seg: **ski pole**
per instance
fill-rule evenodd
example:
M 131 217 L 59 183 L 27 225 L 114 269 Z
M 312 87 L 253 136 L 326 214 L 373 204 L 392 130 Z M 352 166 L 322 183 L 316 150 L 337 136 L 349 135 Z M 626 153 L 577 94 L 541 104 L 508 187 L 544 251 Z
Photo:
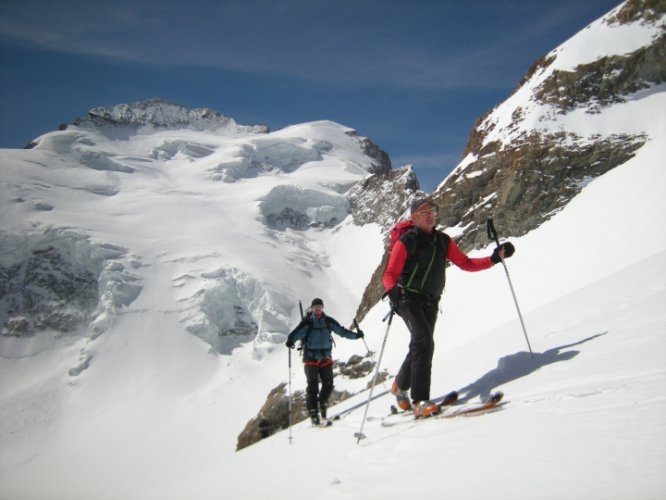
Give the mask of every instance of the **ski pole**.
M 359 432 L 354 435 L 357 439 L 357 445 L 365 436 L 363 430 L 368 411 L 375 385 L 384 351 L 395 310 L 392 305 L 388 315 L 384 317 L 383 321 L 388 318 L 388 322 L 380 352 L 376 365 L 375 372 L 372 381 L 369 394 Z
M 522 328 L 532 359 L 535 358 L 533 354 L 522 316 L 516 296 L 504 258 L 500 256 L 501 261 L 505 271 L 509 285 Z M 489 239 L 494 240 L 499 248 L 500 246 L 499 239 L 496 231 L 494 225 L 492 218 L 487 218 L 487 230 Z
M 292 421 L 293 417 L 292 404 L 292 386 L 291 382 L 292 368 L 292 358 L 291 353 L 292 349 L 290 347 L 288 350 L 288 366 L 289 370 L 288 383 L 288 397 L 289 419 L 289 443 L 292 444 Z M 299 299 L 299 307 L 302 320 L 303 318 L 303 312 L 302 303 Z
M 370 350 L 364 337 L 362 339 L 368 353 L 369 357 L 374 357 L 374 353 Z M 359 332 L 361 332 L 360 326 L 359 326 L 357 321 L 354 317 L 352 327 L 357 329 L 356 330 Z
M 291 357 L 291 353 L 292 349 L 288 347 L 288 366 L 289 370 L 288 385 L 288 398 L 289 420 L 289 440 L 290 446 L 292 443 L 292 391 L 291 376 L 292 368 Z
M 369 356 L 373 361 L 375 359 L 374 352 L 369 349 L 367 342 L 366 342 L 364 336 L 362 339 Z M 359 332 L 361 332 L 360 326 L 359 326 L 357 321 L 355 317 L 353 320 L 353 327 Z M 385 389 L 387 389 L 385 380 L 384 382 L 383 380 L 383 385 Z

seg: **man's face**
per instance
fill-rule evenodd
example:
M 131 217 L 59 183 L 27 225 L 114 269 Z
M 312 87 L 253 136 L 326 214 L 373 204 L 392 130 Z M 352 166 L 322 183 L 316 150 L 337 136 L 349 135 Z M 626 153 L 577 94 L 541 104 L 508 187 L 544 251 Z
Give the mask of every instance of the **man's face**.
M 431 205 L 427 203 L 418 208 L 419 209 L 412 214 L 412 219 L 415 225 L 420 229 L 429 232 L 434 228 L 436 221 L 435 208 Z
M 318 316 L 322 314 L 324 309 L 322 305 L 313 305 L 312 308 L 314 314 Z

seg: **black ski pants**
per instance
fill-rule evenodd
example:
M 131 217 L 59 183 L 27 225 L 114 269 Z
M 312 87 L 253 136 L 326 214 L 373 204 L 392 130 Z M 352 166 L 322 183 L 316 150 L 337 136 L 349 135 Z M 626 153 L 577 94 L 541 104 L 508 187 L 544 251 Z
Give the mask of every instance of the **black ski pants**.
M 318 404 L 322 406 L 326 406 L 334 387 L 333 364 L 332 360 L 328 359 L 317 362 L 305 362 L 304 369 L 307 381 L 306 394 L 306 405 L 310 414 L 314 413 L 318 413 Z M 319 381 L 321 378 L 321 390 L 319 387 Z
M 422 295 L 406 292 L 404 297 L 400 301 L 398 305 L 398 312 L 405 322 L 411 334 L 409 350 L 396 376 L 396 383 L 401 390 L 411 389 L 411 396 L 413 401 L 426 401 L 430 399 L 431 374 L 432 362 L 434 351 L 434 330 L 437 318 L 439 299 L 433 299 Z

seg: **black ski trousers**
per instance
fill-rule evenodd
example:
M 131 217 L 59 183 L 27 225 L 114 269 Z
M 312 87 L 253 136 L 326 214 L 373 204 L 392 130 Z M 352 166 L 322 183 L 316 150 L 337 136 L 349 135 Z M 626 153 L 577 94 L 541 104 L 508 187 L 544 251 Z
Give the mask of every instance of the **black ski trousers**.
M 332 360 L 328 359 L 323 362 L 317 363 L 307 362 L 304 367 L 307 382 L 306 393 L 306 405 L 310 414 L 314 413 L 318 413 L 318 403 L 322 406 L 326 406 L 334 387 L 333 364 Z M 319 381 L 321 378 L 321 391 L 319 388 Z
M 399 301 L 398 312 L 405 322 L 411 334 L 409 350 L 396 377 L 396 383 L 401 390 L 411 389 L 411 396 L 413 401 L 426 401 L 430 399 L 431 372 L 434 349 L 434 330 L 438 312 L 439 299 L 434 299 L 422 295 L 406 292 L 405 296 Z

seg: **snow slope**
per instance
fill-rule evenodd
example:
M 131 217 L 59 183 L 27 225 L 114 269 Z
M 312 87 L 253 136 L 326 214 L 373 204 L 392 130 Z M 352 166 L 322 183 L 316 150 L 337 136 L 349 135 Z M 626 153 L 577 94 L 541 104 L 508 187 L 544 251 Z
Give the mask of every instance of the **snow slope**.
M 222 450 L 233 454 L 237 435 L 248 420 L 255 415 L 284 365 L 283 341 L 298 319 L 298 300 L 330 295 L 344 312 L 354 309 L 372 270 L 364 265 L 353 275 L 330 273 L 340 266 L 336 250 L 358 240 L 360 228 L 347 224 L 335 229 L 326 229 L 332 219 L 343 220 L 349 210 L 344 191 L 369 174 L 371 162 L 347 128 L 324 120 L 259 135 L 233 131 L 140 129 L 109 134 L 91 127 L 74 127 L 42 136 L 33 150 L 3 150 L 0 202 L 2 209 L 2 264 L 8 267 L 26 258 L 35 248 L 55 247 L 71 257 L 76 265 L 99 275 L 100 305 L 91 315 L 90 327 L 71 335 L 46 330 L 32 335 L 0 337 L 0 480 L 2 497 L 73 495 L 80 487 L 83 496 L 96 498 L 101 476 L 118 469 L 112 463 L 126 460 L 112 451 L 124 449 L 140 460 L 150 462 L 167 429 L 154 424 L 165 421 L 187 449 L 213 437 L 209 451 Z M 280 215 L 288 206 L 310 230 L 281 229 L 279 220 L 268 221 L 270 215 Z M 29 482 L 8 479 L 45 467 L 44 491 L 29 493 Z M 91 455 L 99 456 L 101 449 L 112 461 L 92 468 Z M 364 227 L 362 233 L 379 241 L 379 229 Z M 364 254 L 377 260 L 381 246 Z M 70 476 L 75 470 L 83 471 L 81 479 Z M 174 430 L 186 421 L 187 432 Z M 147 428 L 159 429 L 156 434 L 146 435 Z
M 535 356 L 529 356 L 502 266 L 474 275 L 450 267 L 436 332 L 433 397 L 457 388 L 470 402 L 497 388 L 505 392 L 508 403 L 501 412 L 466 419 L 410 421 L 395 427 L 380 426 L 392 401 L 387 395 L 372 401 L 364 428 L 367 438 L 357 444 L 354 434 L 361 427 L 362 405 L 325 430 L 299 424 L 235 453 L 237 435 L 263 404 L 268 391 L 291 376 L 295 390 L 305 387 L 297 356 L 289 374 L 283 335 L 298 321 L 298 300 L 322 296 L 328 313 L 347 324 L 382 253 L 379 227 L 355 227 L 349 219 L 332 229 L 320 224 L 344 212 L 343 191 L 368 173 L 369 160 L 339 125 L 328 122 L 301 125 L 263 136 L 189 131 L 151 131 L 119 139 L 76 128 L 45 135 L 33 151 L 3 150 L 0 198 L 4 265 L 45 241 L 72 251 L 86 268 L 99 272 L 104 294 L 89 329 L 70 336 L 47 331 L 33 336 L 0 338 L 0 499 L 119 499 L 318 498 L 429 498 L 662 499 L 666 494 L 666 423 L 665 326 L 666 281 L 665 178 L 666 125 L 663 118 L 666 101 L 662 87 L 589 117 L 597 131 L 604 120 L 644 130 L 649 139 L 633 159 L 589 183 L 560 213 L 536 230 L 514 241 L 517 254 L 507 261 Z M 394 375 L 407 349 L 408 331 L 397 317 L 389 333 L 381 366 Z M 284 194 L 313 227 L 304 232 L 268 226 L 267 216 L 283 213 Z M 386 304 L 378 304 L 362 323 L 370 349 L 379 353 L 384 337 Z M 217 332 L 243 323 L 228 323 L 240 304 L 250 304 L 236 319 L 254 321 L 257 335 L 217 338 Z M 340 339 L 334 353 L 339 360 L 366 351 L 363 343 Z M 367 399 L 366 391 L 330 410 L 333 415 Z M 359 391 L 367 381 L 337 380 L 337 388 Z
M 33 355 L 2 360 L 3 395 L 2 498 L 194 498 L 252 498 L 267 495 L 295 498 L 400 498 L 406 488 L 422 497 L 485 498 L 662 498 L 664 493 L 666 374 L 663 362 L 666 288 L 666 236 L 661 219 L 666 203 L 661 133 L 631 161 L 592 182 L 563 211 L 539 229 L 515 241 L 517 253 L 508 263 L 535 355 L 530 359 L 501 266 L 474 275 L 451 269 L 438 326 L 433 388 L 440 393 L 463 388 L 470 399 L 496 388 L 505 391 L 508 404 L 503 411 L 487 416 L 456 420 L 436 420 L 387 428 L 379 424 L 392 400 L 386 396 L 371 403 L 365 438 L 359 445 L 353 435 L 359 428 L 362 408 L 347 415 L 328 430 L 313 429 L 302 423 L 293 428 L 291 445 L 286 430 L 236 454 L 234 438 L 264 400 L 265 388 L 287 379 L 286 350 L 279 347 L 258 359 L 242 354 L 252 350 L 248 343 L 229 356 L 213 354 L 201 340 L 185 332 L 166 307 L 173 291 L 162 263 L 141 269 L 145 290 L 111 329 L 89 344 L 94 362 L 78 377 L 69 377 L 58 370 L 76 349 L 76 342 L 53 338 L 50 345 L 31 346 Z M 322 293 L 330 313 L 342 319 L 350 317 L 362 277 L 354 274 L 359 256 L 376 263 L 378 234 L 346 224 L 339 231 L 320 230 L 317 245 L 336 248 L 325 271 L 345 282 Z M 394 374 L 408 343 L 407 330 L 398 317 L 390 332 L 382 365 Z M 377 305 L 363 325 L 371 350 L 379 351 L 383 338 L 385 305 Z M 340 357 L 365 350 L 359 343 L 341 340 L 335 353 Z M 304 387 L 299 365 L 293 368 L 294 387 Z M 365 393 L 333 409 L 332 414 L 367 397 Z M 2 339 L 4 353 L 11 343 L 22 343 L 17 339 Z M 9 415 L 13 405 L 20 405 L 23 413 Z
M 440 396 L 455 387 L 472 399 L 496 389 L 504 390 L 508 404 L 502 412 L 464 419 L 424 421 L 386 428 L 379 425 L 392 401 L 389 395 L 372 402 L 364 430 L 367 438 L 357 445 L 353 435 L 361 426 L 362 407 L 341 419 L 330 429 L 312 429 L 306 424 L 295 426 L 291 445 L 286 430 L 228 458 L 219 458 L 158 491 L 157 497 L 175 498 L 258 497 L 269 495 L 293 498 L 403 498 L 406 491 L 424 498 L 546 498 L 658 499 L 666 493 L 663 469 L 666 463 L 664 411 L 666 404 L 666 370 L 664 365 L 666 313 L 666 233 L 659 221 L 665 207 L 664 172 L 656 150 L 645 149 L 634 160 L 591 183 L 563 212 L 535 232 L 516 240 L 517 254 L 507 263 L 524 311 L 535 358 L 529 357 L 502 269 L 471 275 L 451 269 L 438 329 L 433 384 Z M 390 332 L 383 364 L 394 373 L 406 348 L 408 333 L 398 318 Z M 385 328 L 380 319 L 386 307 L 377 306 L 364 326 L 371 348 L 379 350 Z M 332 410 L 340 411 L 365 397 L 360 396 Z

